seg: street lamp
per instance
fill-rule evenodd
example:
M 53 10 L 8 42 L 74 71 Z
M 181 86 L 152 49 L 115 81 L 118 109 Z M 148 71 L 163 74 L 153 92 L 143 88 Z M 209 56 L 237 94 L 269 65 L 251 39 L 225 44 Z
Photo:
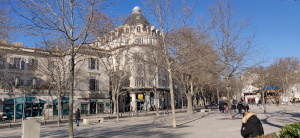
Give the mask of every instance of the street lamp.
M 23 120 L 24 120 L 25 113 L 25 109 L 26 95 L 26 89 L 27 91 L 26 87 L 26 86 L 22 89 L 24 93 L 23 109 L 22 121 Z
M 11 82 L 11 87 L 9 89 L 10 93 L 13 92 L 14 94 L 14 108 L 13 121 L 15 124 L 16 120 L 16 101 L 15 97 L 16 99 L 15 92 L 13 89 L 13 86 Z

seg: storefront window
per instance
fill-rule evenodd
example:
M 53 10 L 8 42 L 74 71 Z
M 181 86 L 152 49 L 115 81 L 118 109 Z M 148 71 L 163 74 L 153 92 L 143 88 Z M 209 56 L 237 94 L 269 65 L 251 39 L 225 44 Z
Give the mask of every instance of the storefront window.
M 103 113 L 104 111 L 104 103 L 98 103 L 97 109 L 97 113 Z
M 81 114 L 88 114 L 88 103 L 81 103 Z

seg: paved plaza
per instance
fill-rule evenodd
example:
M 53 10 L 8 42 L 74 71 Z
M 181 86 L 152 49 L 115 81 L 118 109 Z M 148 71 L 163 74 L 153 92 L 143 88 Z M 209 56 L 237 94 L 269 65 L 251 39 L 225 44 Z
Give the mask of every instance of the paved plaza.
M 100 124 L 82 125 L 78 126 L 74 125 L 74 136 L 78 138 L 98 137 L 105 138 L 113 137 L 114 138 L 122 138 L 133 137 L 137 138 L 141 137 L 166 138 L 166 137 L 179 138 L 241 138 L 240 131 L 242 115 L 241 114 L 233 113 L 233 119 L 227 119 L 227 114 L 224 114 L 214 109 L 211 113 L 203 113 L 197 112 L 191 115 L 184 113 L 177 113 L 176 117 L 178 128 L 172 128 L 172 115 L 162 115 L 159 117 L 154 116 L 138 117 L 122 118 L 117 123 L 115 119 L 105 120 L 105 122 Z M 295 106 L 291 105 L 287 106 L 287 111 L 284 110 L 285 106 L 276 107 L 275 105 L 267 106 L 267 113 L 263 115 L 263 109 L 259 109 L 259 107 L 250 105 L 250 111 L 257 113 L 258 118 L 260 118 L 263 124 L 265 134 L 267 134 L 279 131 L 283 125 L 300 121 L 300 105 Z M 42 126 L 41 131 L 41 137 L 47 138 L 68 137 L 68 128 L 67 124 L 63 124 L 60 128 L 54 125 L 50 125 Z M 21 127 L 1 129 L 0 134 L 1 138 L 21 138 Z

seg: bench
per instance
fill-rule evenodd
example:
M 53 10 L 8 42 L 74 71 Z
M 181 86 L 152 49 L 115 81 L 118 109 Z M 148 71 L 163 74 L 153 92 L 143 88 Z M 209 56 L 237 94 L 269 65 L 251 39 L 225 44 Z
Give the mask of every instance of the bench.
M 104 118 L 91 118 L 89 119 L 83 119 L 83 124 L 87 125 L 85 124 L 95 123 L 99 123 L 97 122 L 102 123 L 104 122 Z
M 37 119 L 41 121 L 44 121 L 44 117 L 42 116 L 38 116 L 40 117 L 26 117 L 26 120 L 36 120 Z
M 211 112 L 211 109 L 201 109 L 200 112 Z

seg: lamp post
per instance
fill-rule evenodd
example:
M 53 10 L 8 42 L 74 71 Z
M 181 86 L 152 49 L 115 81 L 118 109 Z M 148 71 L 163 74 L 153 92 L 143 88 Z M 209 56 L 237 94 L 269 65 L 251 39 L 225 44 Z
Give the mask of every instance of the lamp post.
M 26 107 L 25 109 L 26 96 L 26 92 L 27 88 L 25 85 L 23 89 L 22 89 L 24 93 L 24 98 L 23 107 L 23 111 L 22 120 L 24 120 L 25 112 Z
M 47 104 L 48 108 L 47 106 L 48 111 L 48 115 L 47 119 L 49 119 L 49 103 L 50 91 L 50 86 L 48 89 L 48 93 Z
M 13 90 L 13 86 L 14 87 L 12 82 L 9 83 L 11 83 L 10 92 L 11 90 L 14 94 L 14 116 L 13 114 L 14 119 L 13 121 L 15 124 L 16 120 L 16 100 L 15 91 Z M 16 88 L 18 84 L 18 78 L 15 79 L 15 84 L 14 84 Z
M 16 99 L 15 92 L 11 86 L 10 92 L 11 90 L 14 94 L 14 110 L 13 121 L 15 124 L 16 120 Z

